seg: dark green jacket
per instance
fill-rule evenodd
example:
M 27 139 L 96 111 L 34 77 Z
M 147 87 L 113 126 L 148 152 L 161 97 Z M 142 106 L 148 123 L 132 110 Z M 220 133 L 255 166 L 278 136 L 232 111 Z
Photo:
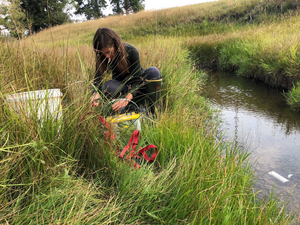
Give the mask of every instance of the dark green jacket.
M 141 77 L 145 70 L 142 67 L 140 63 L 140 59 L 138 50 L 133 46 L 127 43 L 126 43 L 128 68 L 129 72 L 130 73 L 123 74 L 118 70 L 117 65 L 118 61 L 117 63 L 114 59 L 111 63 L 109 63 L 108 67 L 112 72 L 112 79 L 116 80 L 129 87 L 130 93 L 134 94 L 135 95 L 137 87 L 141 82 L 142 81 Z M 99 72 L 98 69 L 98 65 L 96 65 L 96 71 L 94 80 L 94 84 L 100 91 L 101 89 L 101 85 L 103 78 Z

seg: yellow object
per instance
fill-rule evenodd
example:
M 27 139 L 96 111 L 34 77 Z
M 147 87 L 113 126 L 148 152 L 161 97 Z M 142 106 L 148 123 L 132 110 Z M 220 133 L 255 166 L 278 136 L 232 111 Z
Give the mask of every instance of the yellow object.
M 106 121 L 112 123 L 117 123 L 125 121 L 135 120 L 139 118 L 140 116 L 141 115 L 134 113 L 136 112 L 131 112 L 133 113 L 123 114 L 122 114 L 114 116 L 110 116 L 106 118 Z

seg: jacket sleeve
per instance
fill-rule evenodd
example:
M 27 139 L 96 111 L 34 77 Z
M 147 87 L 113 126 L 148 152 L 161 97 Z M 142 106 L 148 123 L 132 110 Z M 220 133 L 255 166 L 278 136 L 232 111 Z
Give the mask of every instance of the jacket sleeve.
M 130 46 L 129 53 L 128 51 L 129 72 L 130 74 L 126 82 L 129 86 L 130 88 L 130 93 L 134 96 L 136 96 L 137 93 L 139 88 L 142 83 L 142 79 L 143 69 L 140 63 L 140 59 L 138 50 L 133 46 Z

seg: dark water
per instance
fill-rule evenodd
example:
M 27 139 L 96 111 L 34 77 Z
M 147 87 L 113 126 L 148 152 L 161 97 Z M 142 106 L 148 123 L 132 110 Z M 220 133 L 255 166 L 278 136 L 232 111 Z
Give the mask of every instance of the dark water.
M 221 73 L 211 74 L 211 79 L 206 86 L 207 94 L 213 106 L 221 110 L 221 117 L 223 121 L 221 129 L 226 132 L 225 139 L 231 140 L 240 145 L 246 146 L 248 151 L 252 152 L 250 159 L 252 163 L 258 178 L 255 188 L 256 191 L 261 190 L 259 197 L 269 196 L 273 187 L 274 194 L 278 196 L 280 201 L 285 201 L 288 197 L 289 203 L 287 207 L 289 211 L 299 211 L 300 205 L 300 113 L 293 112 L 286 104 L 283 95 L 275 89 L 269 88 L 261 82 L 257 82 L 230 74 Z M 268 173 L 272 170 L 288 181 L 284 183 L 279 179 Z

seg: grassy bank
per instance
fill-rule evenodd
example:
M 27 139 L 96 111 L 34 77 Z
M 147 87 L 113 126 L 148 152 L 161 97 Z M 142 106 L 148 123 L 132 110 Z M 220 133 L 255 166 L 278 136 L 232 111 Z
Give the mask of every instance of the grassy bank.
M 271 86 L 285 91 L 287 102 L 292 108 L 298 111 L 300 110 L 299 79 L 299 53 L 298 46 L 300 37 L 298 32 L 299 26 L 299 11 L 297 7 L 298 1 L 285 1 L 269 2 L 265 1 L 253 5 L 246 11 L 254 17 L 249 22 L 249 16 L 244 17 L 244 21 L 238 18 L 229 22 L 223 33 L 216 32 L 212 32 L 208 35 L 196 37 L 195 36 L 187 41 L 187 46 L 193 54 L 194 58 L 198 63 L 201 68 L 211 68 L 226 71 L 230 71 L 240 76 L 251 77 L 262 81 Z M 222 20 L 219 20 L 217 25 L 224 24 Z M 267 7 L 266 4 L 273 4 Z M 240 16 L 248 14 L 244 13 Z M 257 10 L 259 8 L 264 10 Z
M 236 72 L 237 75 L 249 77 L 261 80 L 273 87 L 281 88 L 286 91 L 292 90 L 287 95 L 287 100 L 295 109 L 299 110 L 299 95 L 296 94 L 297 90 L 297 86 L 295 86 L 299 80 L 299 56 L 298 45 L 300 36 L 297 31 L 299 28 L 299 16 L 294 16 L 280 22 L 265 25 L 264 23 L 251 29 L 241 30 L 223 35 L 216 34 L 207 36 L 204 38 L 196 38 L 189 40 L 188 45 L 197 57 L 199 64 L 216 67 L 221 70 Z M 292 94 L 294 97 L 294 102 L 292 103 L 291 98 Z
M 69 24 L 44 31 L 35 36 L 19 42 L 4 41 L 0 53 L 1 60 L 0 75 L 0 125 L 0 197 L 0 222 L 8 224 L 143 224 L 288 224 L 293 218 L 278 201 L 272 197 L 259 201 L 251 187 L 255 179 L 247 161 L 248 154 L 230 144 L 220 141 L 217 132 L 217 120 L 201 94 L 205 73 L 192 68 L 194 62 L 190 58 L 190 52 L 187 46 L 187 33 L 181 37 L 177 30 L 175 37 L 153 33 L 146 36 L 141 31 L 147 23 L 137 23 L 143 16 L 155 20 L 155 16 L 167 14 L 167 10 L 151 12 L 144 12 L 126 17 L 112 17 L 73 25 Z M 143 67 L 155 66 L 159 68 L 164 78 L 164 108 L 155 120 L 144 120 L 140 141 L 141 146 L 151 143 L 158 146 L 159 155 L 152 165 L 144 164 L 141 169 L 137 170 L 122 162 L 115 156 L 116 146 L 105 145 L 103 134 L 103 128 L 99 128 L 97 118 L 90 116 L 79 126 L 80 121 L 91 109 L 89 105 L 90 85 L 95 67 L 92 45 L 92 38 L 97 27 L 110 27 L 118 31 L 125 41 L 134 44 L 139 50 Z M 57 123 L 46 119 L 41 127 L 35 114 L 28 118 L 9 109 L 5 99 L 6 94 L 30 90 L 46 89 L 59 88 L 63 93 L 63 120 Z M 126 136 L 118 140 L 120 146 L 124 147 L 130 138 Z M 189 15 L 192 7 L 183 7 L 181 11 Z M 213 7 L 208 3 L 197 7 Z M 172 9 L 169 15 L 164 15 L 167 19 L 172 16 Z M 178 9 L 174 9 L 173 13 L 179 13 Z M 130 33 L 123 27 L 129 27 Z M 196 46 L 198 39 L 192 45 Z M 175 28 L 170 26 L 170 31 Z

